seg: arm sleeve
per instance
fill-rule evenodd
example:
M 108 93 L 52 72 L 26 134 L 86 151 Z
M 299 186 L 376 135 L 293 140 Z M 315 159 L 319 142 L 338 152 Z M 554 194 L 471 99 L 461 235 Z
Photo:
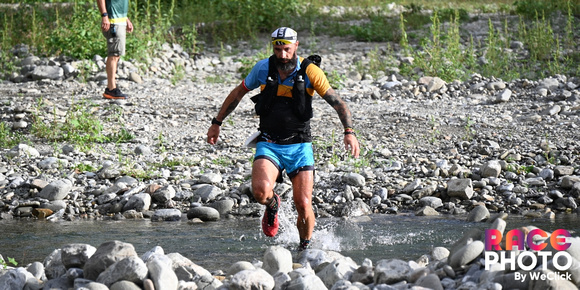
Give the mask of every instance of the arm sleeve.
M 320 96 L 324 96 L 331 87 L 327 78 L 323 71 L 316 65 L 312 64 L 307 67 L 306 72 L 311 86 Z
M 265 80 L 268 74 L 268 59 L 265 59 L 258 62 L 252 69 L 248 75 L 244 80 L 244 85 L 247 90 L 250 91 L 257 88 L 262 84 L 265 83 Z

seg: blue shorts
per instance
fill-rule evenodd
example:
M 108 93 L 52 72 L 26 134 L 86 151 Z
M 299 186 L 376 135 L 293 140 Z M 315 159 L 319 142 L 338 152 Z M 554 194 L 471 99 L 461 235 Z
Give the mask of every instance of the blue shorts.
M 314 161 L 312 143 L 302 143 L 283 145 L 266 142 L 257 142 L 256 151 L 254 160 L 263 159 L 269 160 L 278 168 L 280 172 L 285 169 L 289 177 L 291 178 L 295 176 L 301 171 L 314 170 Z

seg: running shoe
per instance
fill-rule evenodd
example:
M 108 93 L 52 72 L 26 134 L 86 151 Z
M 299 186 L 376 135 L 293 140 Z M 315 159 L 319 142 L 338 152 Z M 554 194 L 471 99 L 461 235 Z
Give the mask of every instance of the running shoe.
M 273 237 L 277 234 L 279 227 L 278 214 L 278 210 L 280 203 L 280 199 L 278 195 L 274 193 L 275 205 L 273 206 L 267 206 L 262 220 L 262 228 L 265 235 L 269 237 Z
M 120 89 L 116 88 L 110 90 L 107 88 L 106 87 L 104 94 L 103 93 L 104 98 L 111 99 L 126 99 L 128 96 L 120 91 Z

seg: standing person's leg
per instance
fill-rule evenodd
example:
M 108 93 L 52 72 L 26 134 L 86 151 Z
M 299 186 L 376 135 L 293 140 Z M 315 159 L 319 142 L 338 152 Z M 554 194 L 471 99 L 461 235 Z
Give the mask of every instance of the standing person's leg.
M 107 83 L 107 87 L 103 96 L 109 99 L 126 99 L 127 95 L 121 92 L 116 83 L 116 75 L 120 58 L 125 54 L 126 30 L 126 26 L 115 25 L 111 25 L 111 27 L 108 31 L 104 31 L 103 33 L 107 40 L 107 55 L 106 65 Z
M 297 212 L 297 226 L 301 241 L 301 246 L 305 247 L 309 244 L 304 245 L 303 242 L 309 243 L 310 239 L 311 239 L 315 223 L 315 217 L 312 205 L 313 181 L 314 175 L 312 170 L 306 170 L 304 171 L 300 171 L 297 175 L 292 178 L 293 192 L 293 197 Z
M 112 90 L 116 88 L 116 73 L 118 64 L 120 57 L 121 56 L 115 56 L 111 55 L 107 57 L 106 63 L 107 85 L 108 90 Z

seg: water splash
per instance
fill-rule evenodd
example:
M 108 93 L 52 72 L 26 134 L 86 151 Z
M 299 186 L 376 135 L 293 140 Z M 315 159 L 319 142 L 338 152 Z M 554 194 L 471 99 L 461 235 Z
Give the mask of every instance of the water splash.
M 328 218 L 322 223 L 318 219 L 315 226 L 311 243 L 311 247 L 315 249 L 330 250 L 339 252 L 346 250 L 364 250 L 367 246 L 362 238 L 363 232 L 363 228 L 355 223 L 351 222 L 346 219 L 338 218 Z M 297 218 L 297 213 L 292 199 L 283 201 L 279 209 L 278 216 L 280 227 L 278 234 L 274 241 L 278 244 L 290 248 L 294 248 L 298 246 L 299 240 L 299 234 L 296 226 Z

